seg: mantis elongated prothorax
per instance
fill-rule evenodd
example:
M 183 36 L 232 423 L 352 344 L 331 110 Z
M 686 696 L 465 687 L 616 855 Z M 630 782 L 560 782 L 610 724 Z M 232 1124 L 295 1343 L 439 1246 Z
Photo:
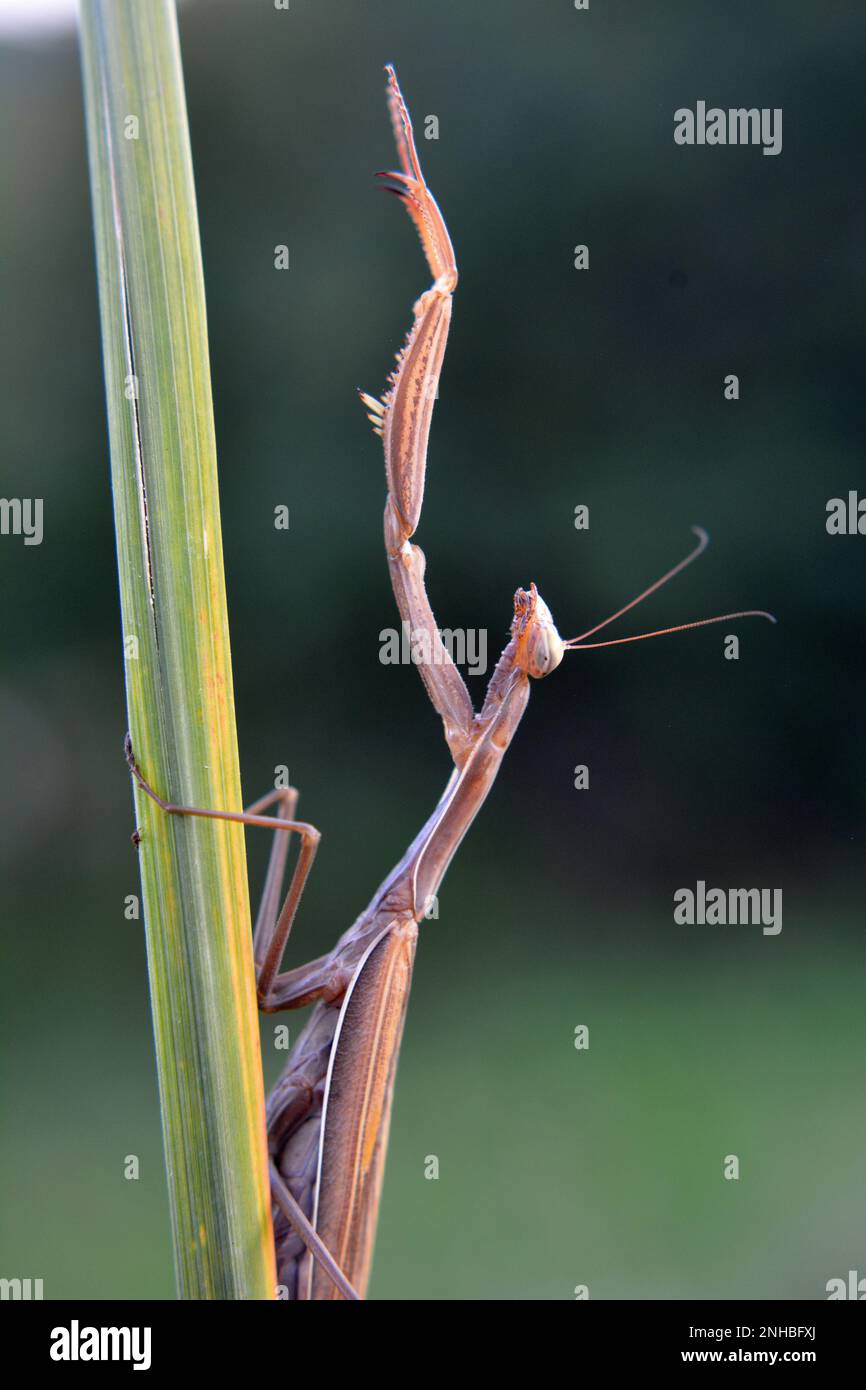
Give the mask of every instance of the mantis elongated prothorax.
M 444 219 L 422 176 L 409 115 L 392 67 L 386 68 L 388 101 L 400 168 L 380 176 L 405 205 L 419 233 L 434 282 L 414 304 L 413 322 L 382 399 L 360 393 L 376 434 L 383 439 L 387 493 L 384 522 L 387 561 L 398 610 L 412 632 L 424 634 L 431 659 L 418 667 L 432 704 L 442 720 L 453 769 L 438 804 L 365 909 L 327 955 L 281 973 L 280 964 L 320 836 L 315 827 L 295 819 L 298 794 L 294 788 L 272 791 L 241 813 L 219 813 L 165 803 L 147 784 L 127 744 L 129 763 L 142 789 L 172 815 L 212 815 L 277 831 L 254 935 L 259 1006 L 268 1012 L 316 1004 L 268 1101 L 267 1115 L 279 1280 L 284 1295 L 293 1298 L 335 1299 L 363 1297 L 369 1276 L 387 1144 L 393 1089 L 420 922 L 466 832 L 483 804 L 528 703 L 530 679 L 546 676 L 559 665 L 566 651 L 606 645 L 585 640 L 645 599 L 697 557 L 708 541 L 704 532 L 691 554 L 612 616 L 576 638 L 564 642 L 534 584 L 515 593 L 510 638 L 492 674 L 481 710 L 476 713 L 464 682 L 442 641 L 425 589 L 425 555 L 411 542 L 422 512 L 430 422 L 450 324 L 458 268 Z M 619 639 L 623 642 L 747 616 L 771 616 L 751 610 Z M 284 902 L 279 907 L 290 834 L 299 836 L 300 850 Z M 263 814 L 277 804 L 277 816 Z

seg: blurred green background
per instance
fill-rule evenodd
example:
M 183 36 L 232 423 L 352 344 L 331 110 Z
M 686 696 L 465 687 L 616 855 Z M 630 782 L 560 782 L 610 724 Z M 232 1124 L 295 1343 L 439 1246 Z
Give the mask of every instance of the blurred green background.
M 290 11 L 237 1 L 182 6 L 180 21 L 205 263 L 244 796 L 261 794 L 284 762 L 325 839 L 289 952 L 294 963 L 326 949 L 352 920 L 428 814 L 448 774 L 447 750 L 416 671 L 379 664 L 379 630 L 397 623 L 381 542 L 382 462 L 353 390 L 379 391 L 428 275 L 409 221 L 370 176 L 393 162 L 381 67 L 394 60 L 417 124 L 438 115 L 439 141 L 420 141 L 422 162 L 453 235 L 462 276 L 431 440 L 427 498 L 418 538 L 428 556 L 428 587 L 441 625 L 489 629 L 492 660 L 505 641 L 514 587 L 536 580 L 566 636 L 599 622 L 687 551 L 695 521 L 712 531 L 709 555 L 610 636 L 751 605 L 773 609 L 780 625 L 741 624 L 739 662 L 722 659 L 724 628 L 571 657 L 534 695 L 493 793 L 442 888 L 439 920 L 423 926 L 398 1086 L 371 1297 L 569 1299 L 579 1283 L 595 1298 L 823 1297 L 827 1279 L 866 1268 L 864 1233 L 864 539 L 826 536 L 825 502 L 864 483 L 864 9 L 811 3 L 570 3 L 292 0 Z M 172 1297 L 173 1279 L 141 924 L 124 920 L 124 895 L 140 891 L 122 739 L 126 727 L 100 346 L 77 52 L 73 34 L 0 46 L 3 495 L 44 498 L 43 545 L 2 537 L 0 680 L 3 1048 L 2 1275 L 44 1278 L 46 1297 Z M 676 147 L 672 112 L 695 102 L 784 108 L 784 149 Z M 702 878 L 712 885 L 784 889 L 784 931 L 673 924 L 673 892 Z M 268 1081 L 280 1071 L 271 1018 L 262 1027 Z M 247 836 L 255 895 L 268 846 Z M 740 1182 L 722 1179 L 724 1155 L 740 1156 Z M 740 375 L 741 400 L 722 399 L 726 373 Z M 272 528 L 277 503 L 291 506 L 290 532 Z M 590 272 L 573 269 L 575 244 L 590 245 Z M 290 246 L 291 271 L 274 271 L 273 247 Z M 128 1153 L 141 1156 L 141 1181 L 122 1178 Z M 577 763 L 590 765 L 590 790 L 572 788 Z M 573 529 L 576 504 L 590 506 L 590 530 Z M 574 1050 L 576 1025 L 590 1027 L 589 1051 Z M 440 1180 L 424 1180 L 429 1154 L 440 1158 Z

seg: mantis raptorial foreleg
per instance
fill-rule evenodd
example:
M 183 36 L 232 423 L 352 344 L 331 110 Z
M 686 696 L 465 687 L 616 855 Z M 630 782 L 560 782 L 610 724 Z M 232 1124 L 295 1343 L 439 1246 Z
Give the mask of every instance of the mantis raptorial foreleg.
M 458 282 L 456 259 L 445 222 L 420 169 L 411 122 L 392 67 L 387 68 L 389 107 L 401 169 L 380 175 L 397 182 L 386 187 L 403 201 L 419 232 L 434 283 L 414 304 L 414 321 L 390 378 L 390 388 L 381 401 L 365 393 L 360 394 L 375 430 L 383 438 L 388 489 L 384 520 L 385 544 L 391 580 L 402 621 L 408 625 L 412 642 L 421 646 L 424 659 L 417 663 L 430 699 L 443 721 L 446 740 L 457 768 L 463 765 L 475 741 L 474 712 L 469 693 L 441 638 L 424 585 L 425 556 L 410 540 L 418 525 L 423 502 L 429 429 L 450 325 L 453 292 Z
M 415 644 L 423 643 L 424 658 L 418 668 L 431 702 L 443 720 L 445 736 L 456 767 L 462 766 L 472 742 L 474 711 L 467 688 L 440 635 L 424 585 L 425 557 L 421 549 L 406 540 L 396 555 L 388 555 L 389 570 L 393 588 L 402 621 L 408 625 L 411 641 Z M 386 527 L 388 522 L 388 512 L 386 508 Z

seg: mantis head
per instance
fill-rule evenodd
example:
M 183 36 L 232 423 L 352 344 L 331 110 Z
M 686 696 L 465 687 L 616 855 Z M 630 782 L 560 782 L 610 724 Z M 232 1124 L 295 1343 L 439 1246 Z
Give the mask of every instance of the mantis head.
M 692 629 L 746 617 L 761 617 L 775 624 L 775 616 L 763 610 L 742 610 L 608 641 L 590 642 L 586 640 L 647 598 L 690 564 L 703 552 L 708 543 L 708 535 L 701 527 L 692 527 L 698 542 L 687 556 L 615 613 L 577 637 L 564 641 L 559 635 L 548 606 L 541 598 L 534 583 L 526 590 L 518 590 L 515 595 L 512 636 L 516 643 L 515 665 L 527 675 L 537 678 L 547 675 L 559 665 L 566 651 L 583 650 L 644 640 L 648 638 Z
M 529 676 L 539 678 L 547 675 L 559 665 L 564 655 L 565 646 L 559 634 L 548 606 L 538 593 L 536 585 L 532 583 L 529 590 L 517 589 L 514 600 L 514 618 L 512 624 L 512 635 L 516 642 L 515 665 Z

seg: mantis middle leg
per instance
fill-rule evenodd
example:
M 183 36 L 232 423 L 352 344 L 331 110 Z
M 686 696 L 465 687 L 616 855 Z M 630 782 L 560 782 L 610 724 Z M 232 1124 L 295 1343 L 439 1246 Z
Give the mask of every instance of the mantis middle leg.
M 257 914 L 254 953 L 259 1008 L 266 1013 L 301 1007 L 319 999 L 332 1000 L 339 998 L 346 985 L 345 971 L 328 955 L 317 958 L 300 967 L 280 973 L 279 967 L 297 912 L 301 896 L 321 839 L 320 833 L 314 826 L 282 814 L 275 816 L 261 814 L 267 807 L 279 802 L 283 810 L 294 811 L 298 796 L 296 788 L 274 789 L 239 813 L 198 808 L 166 802 L 146 781 L 135 759 L 130 739 L 127 735 L 125 750 L 128 764 L 140 788 L 167 814 L 225 820 L 245 825 L 272 829 L 276 832 L 260 907 Z M 276 914 L 275 905 L 279 900 L 288 844 L 288 835 L 293 832 L 301 836 L 301 848 L 281 910 Z

